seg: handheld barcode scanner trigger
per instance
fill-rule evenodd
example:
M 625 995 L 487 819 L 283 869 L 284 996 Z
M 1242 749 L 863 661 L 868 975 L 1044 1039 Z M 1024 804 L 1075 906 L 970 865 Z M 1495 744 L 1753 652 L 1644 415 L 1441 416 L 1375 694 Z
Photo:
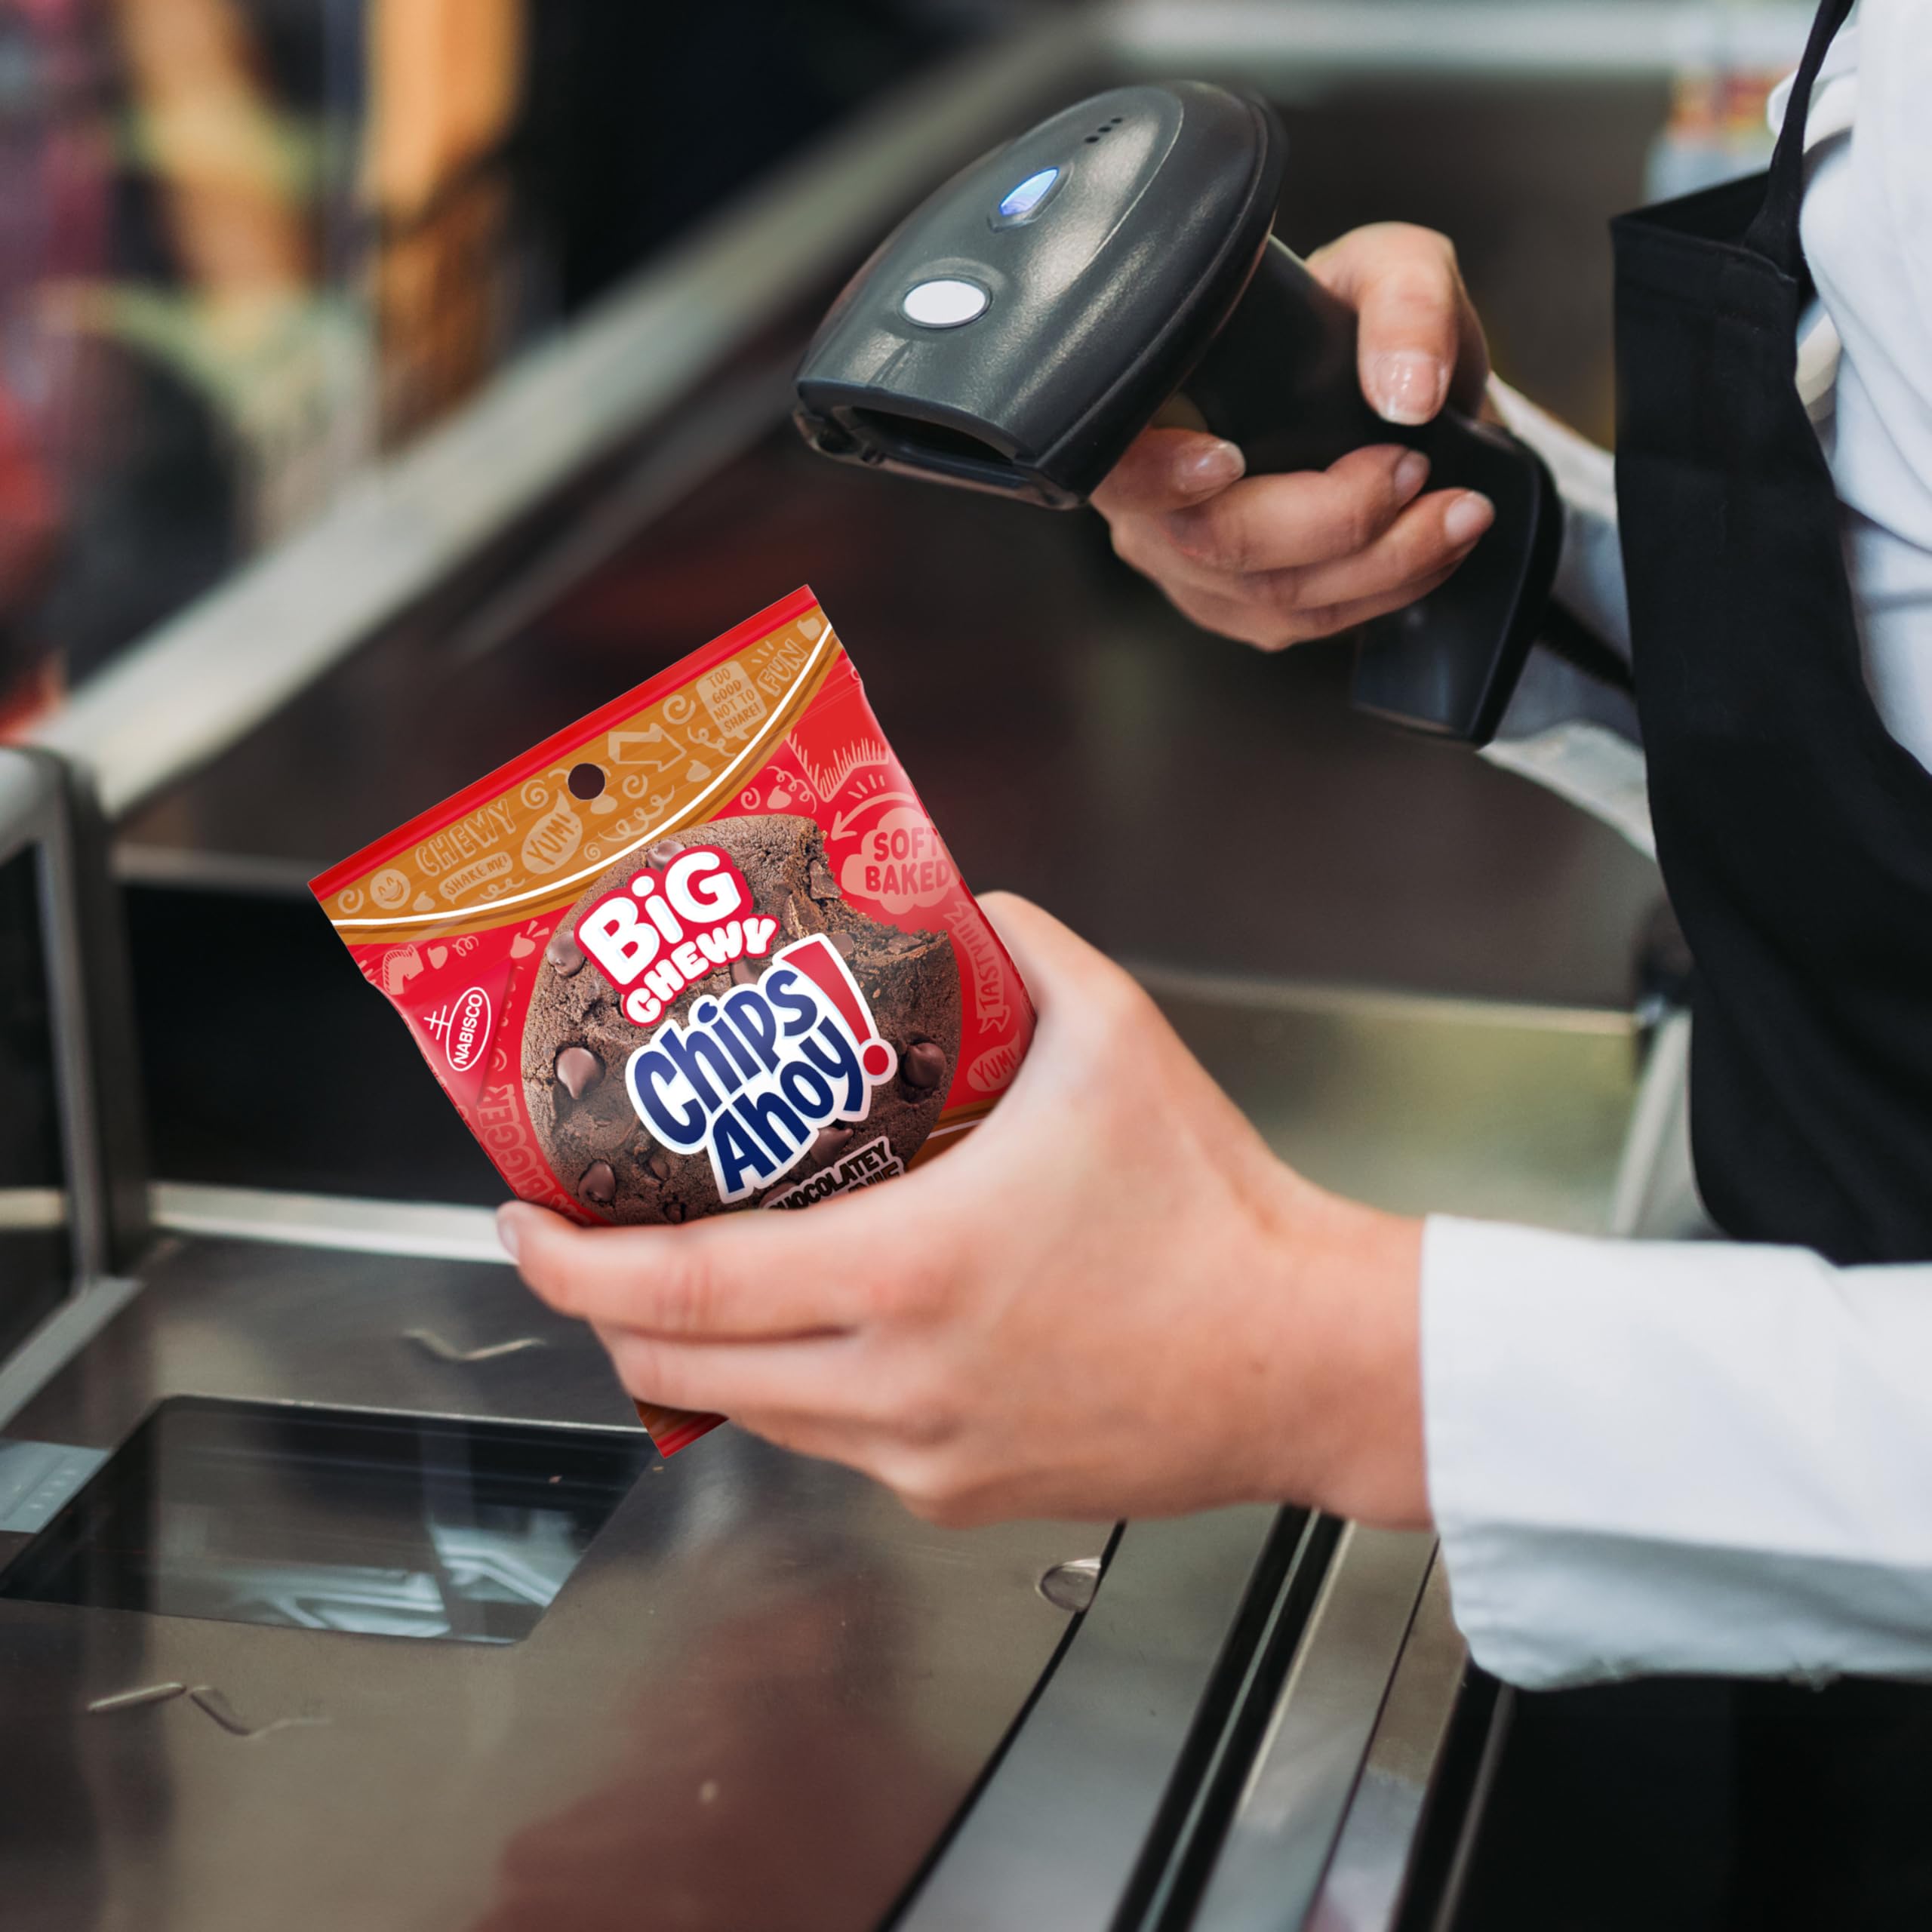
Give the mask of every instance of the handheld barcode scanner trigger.
M 1204 83 L 1118 88 L 1072 107 L 966 169 L 918 208 L 852 280 L 822 325 L 797 374 L 798 421 L 808 441 L 826 455 L 1065 509 L 1082 505 L 1137 436 L 1178 395 L 1206 428 L 1241 445 L 1251 473 L 1324 467 L 1352 448 L 1394 441 L 1414 445 L 1431 457 L 1430 488 L 1472 487 L 1495 503 L 1496 521 L 1451 579 L 1424 600 L 1370 627 L 1358 651 L 1352 694 L 1361 707 L 1420 730 L 1481 743 L 1493 735 L 1542 614 L 1555 565 L 1561 520 L 1554 485 L 1540 458 L 1506 434 L 1451 410 L 1419 430 L 1388 425 L 1362 399 L 1356 371 L 1355 318 L 1270 232 L 1284 163 L 1284 131 L 1264 105 Z

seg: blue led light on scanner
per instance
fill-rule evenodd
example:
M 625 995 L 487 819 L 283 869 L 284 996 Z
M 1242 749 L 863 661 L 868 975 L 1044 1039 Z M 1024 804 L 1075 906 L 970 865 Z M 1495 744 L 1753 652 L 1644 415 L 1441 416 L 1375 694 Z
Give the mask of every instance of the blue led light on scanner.
M 1057 168 L 1048 168 L 1038 171 L 1019 183 L 999 204 L 998 212 L 1001 217 L 1012 219 L 1030 214 L 1041 204 L 1059 178 L 1060 171 Z

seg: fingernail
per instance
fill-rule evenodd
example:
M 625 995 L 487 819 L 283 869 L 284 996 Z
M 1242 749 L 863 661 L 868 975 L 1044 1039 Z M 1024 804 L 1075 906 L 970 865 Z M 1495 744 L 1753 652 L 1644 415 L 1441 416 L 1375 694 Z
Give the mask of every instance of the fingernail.
M 1430 469 L 1429 460 L 1420 451 L 1409 451 L 1400 458 L 1393 472 L 1393 485 L 1398 501 L 1407 502 L 1418 494 L 1426 481 Z
M 1188 494 L 1202 495 L 1227 486 L 1242 477 L 1245 469 L 1244 455 L 1238 446 L 1226 440 L 1219 440 L 1182 457 L 1174 466 L 1174 481 L 1177 489 Z
M 1440 359 L 1420 351 L 1398 351 L 1381 354 L 1371 365 L 1369 388 L 1371 401 L 1384 420 L 1404 425 L 1419 425 L 1434 420 L 1446 397 L 1450 371 Z
M 496 1218 L 497 1229 L 500 1244 L 514 1263 L 520 1260 L 521 1224 L 523 1217 L 521 1208 L 515 1203 L 506 1203 L 498 1209 Z
M 1451 503 L 1444 512 L 1443 528 L 1445 537 L 1451 544 L 1458 547 L 1472 543 L 1489 528 L 1494 518 L 1494 506 L 1487 497 L 1473 491 L 1463 493 Z

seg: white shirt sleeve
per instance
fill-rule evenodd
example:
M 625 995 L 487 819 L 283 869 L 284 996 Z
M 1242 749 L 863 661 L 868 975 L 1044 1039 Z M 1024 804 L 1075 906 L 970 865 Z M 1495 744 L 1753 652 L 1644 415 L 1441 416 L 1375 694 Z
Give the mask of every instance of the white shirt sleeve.
M 1496 377 L 1489 384 L 1491 402 L 1510 432 L 1543 457 L 1557 485 L 1564 506 L 1564 534 L 1552 593 L 1628 663 L 1631 655 L 1630 622 L 1619 537 L 1613 455 L 1537 405 Z
M 1932 19 L 1923 0 L 1863 0 L 1832 48 L 1807 120 L 1807 177 L 1801 233 L 1817 288 L 1826 354 L 1814 355 L 1826 387 L 1813 408 L 1838 497 L 1868 685 L 1888 730 L 1924 764 L 1932 767 Z M 1771 101 L 1773 124 L 1782 124 L 1783 91 Z
M 1512 1682 L 1540 1686 L 1660 1670 L 1820 1677 L 1840 1672 L 1932 1675 L 1932 1265 L 1838 1270 L 1805 1252 L 1755 1247 L 1611 1241 L 1436 1219 L 1423 1246 L 1423 1369 L 1429 1481 L 1457 1614 L 1478 1662 Z M 1924 0 L 1866 0 L 1838 38 L 1812 103 L 1803 235 L 1829 328 L 1808 330 L 1799 368 L 1844 509 L 1845 548 L 1873 697 L 1893 735 L 1932 764 L 1932 36 Z
M 1656 1671 L 1825 1677 L 1838 1672 L 1932 1675 L 1932 1266 L 1838 1270 L 1804 1251 L 1696 1243 L 1626 1244 L 1436 1217 L 1425 1236 L 1422 1334 L 1428 1482 L 1458 1621 L 1479 1664 L 1508 1681 L 1536 1687 Z
M 1611 826 L 1648 857 L 1655 856 L 1644 765 L 1633 705 L 1626 693 L 1610 691 L 1540 647 L 1531 655 L 1494 741 L 1482 750 L 1485 759 L 1552 791 Z M 1619 537 L 1612 457 L 1493 377 L 1490 387 L 1492 403 L 1510 431 L 1543 457 L 1555 480 L 1564 506 L 1564 528 L 1552 595 L 1627 663 L 1630 657 L 1629 620 Z

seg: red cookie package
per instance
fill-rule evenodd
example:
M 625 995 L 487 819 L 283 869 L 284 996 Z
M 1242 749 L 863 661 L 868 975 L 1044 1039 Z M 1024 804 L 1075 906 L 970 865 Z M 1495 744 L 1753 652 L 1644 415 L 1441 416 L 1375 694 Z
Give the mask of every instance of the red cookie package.
M 670 1223 L 733 1209 L 792 1209 L 890 1178 L 942 1151 L 982 1118 L 1012 1079 L 1030 1040 L 1033 1016 L 1017 971 L 964 884 L 870 710 L 861 684 L 811 591 L 804 588 L 315 878 L 312 889 L 362 971 L 401 1013 L 431 1069 L 515 1194 L 589 1223 Z M 660 1451 L 674 1454 L 721 1420 L 638 1404 Z

